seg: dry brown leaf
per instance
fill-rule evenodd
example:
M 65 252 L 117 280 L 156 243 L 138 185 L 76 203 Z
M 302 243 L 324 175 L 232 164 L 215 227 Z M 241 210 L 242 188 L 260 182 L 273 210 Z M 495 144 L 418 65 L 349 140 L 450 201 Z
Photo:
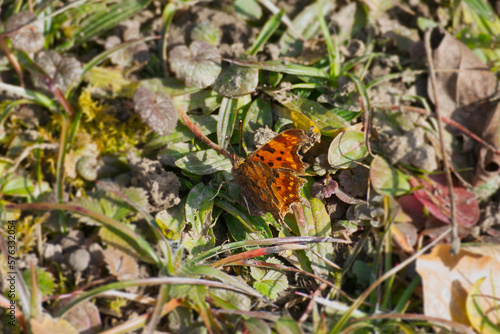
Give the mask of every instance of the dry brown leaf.
M 136 259 L 127 253 L 124 252 L 117 248 L 112 247 L 108 246 L 108 248 L 104 251 L 104 255 L 107 268 L 112 275 L 116 276 L 119 281 L 130 280 L 135 279 L 139 277 L 139 267 Z M 136 292 L 137 287 L 128 287 L 127 290 L 131 292 Z
M 494 147 L 498 149 L 498 131 L 500 119 L 498 107 L 498 100 L 493 99 L 498 89 L 498 82 L 495 75 L 488 68 L 470 49 L 440 28 L 436 28 L 432 31 L 431 40 L 431 47 L 433 51 L 434 66 L 436 71 L 436 93 L 439 98 L 439 105 L 442 116 L 453 119 Z M 479 185 L 489 180 L 500 172 L 500 155 L 476 142 L 472 151 L 463 153 L 472 153 L 475 162 L 469 161 L 470 167 L 476 167 L 473 184 Z M 428 88 L 428 95 L 432 102 L 435 103 L 433 88 L 429 77 Z M 457 135 L 457 130 L 450 127 L 449 131 Z
M 72 308 L 63 316 L 64 320 L 68 321 L 78 332 L 87 334 L 98 333 L 101 331 L 101 320 L 99 310 L 96 305 L 89 301 L 85 301 Z
M 479 280 L 485 278 L 479 289 L 480 295 L 489 297 L 479 299 L 481 309 L 489 316 L 490 320 L 498 326 L 499 324 L 494 309 L 495 297 L 499 298 L 500 288 L 500 245 L 490 246 L 486 245 L 479 247 L 462 247 L 457 256 L 451 256 L 449 244 L 436 246 L 430 254 L 422 255 L 417 259 L 417 271 L 422 278 L 424 293 L 424 311 L 425 315 L 446 319 L 465 324 L 470 326 L 471 322 L 466 307 L 467 297 L 473 286 Z
M 48 333 L 55 334 L 78 334 L 78 331 L 69 324 L 66 320 L 59 318 L 53 318 L 46 314 L 44 315 L 40 315 L 34 318 L 30 319 L 31 331 L 34 334 L 44 334 Z

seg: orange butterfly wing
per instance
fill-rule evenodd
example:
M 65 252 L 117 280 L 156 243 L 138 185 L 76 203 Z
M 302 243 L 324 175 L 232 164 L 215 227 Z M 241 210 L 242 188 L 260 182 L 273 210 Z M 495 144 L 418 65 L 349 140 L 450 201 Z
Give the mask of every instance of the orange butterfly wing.
M 302 203 L 307 204 L 300 195 L 300 189 L 304 183 L 307 183 L 304 179 L 297 177 L 291 170 L 285 169 L 274 169 L 273 172 L 275 179 L 273 183 L 271 183 L 271 188 L 275 197 L 279 204 L 278 205 L 279 213 L 281 221 L 287 213 L 291 211 L 291 205 L 295 203 Z
M 233 170 L 234 179 L 240 186 L 245 197 L 262 212 L 271 212 L 278 222 L 283 223 L 283 218 L 291 209 L 291 205 L 303 201 L 300 195 L 300 188 L 306 181 L 296 176 L 294 172 L 303 173 L 307 167 L 298 152 L 303 145 L 311 141 L 303 130 L 297 129 L 291 129 L 282 132 L 249 156 Z
M 250 154 L 245 161 L 261 161 L 273 169 L 276 168 L 286 168 L 301 173 L 303 173 L 307 167 L 307 164 L 303 163 L 298 153 L 300 147 L 311 140 L 302 129 L 290 129 L 284 131 L 277 135 L 271 140 L 256 151 Z

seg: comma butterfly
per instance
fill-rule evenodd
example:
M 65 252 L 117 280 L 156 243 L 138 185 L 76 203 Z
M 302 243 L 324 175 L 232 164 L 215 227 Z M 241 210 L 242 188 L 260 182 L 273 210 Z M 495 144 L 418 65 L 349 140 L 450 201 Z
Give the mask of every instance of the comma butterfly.
M 245 200 L 250 202 L 258 209 L 250 214 L 261 214 L 269 211 L 279 223 L 283 223 L 284 216 L 291 211 L 292 204 L 299 203 L 308 204 L 299 194 L 300 188 L 306 181 L 294 174 L 304 172 L 308 165 L 302 161 L 301 157 L 298 153 L 301 147 L 311 142 L 311 138 L 301 129 L 289 129 L 280 133 L 267 143 L 244 159 L 236 155 L 232 157 L 233 166 L 232 174 L 236 183 L 240 186 Z M 251 211 L 252 206 L 247 204 L 247 208 Z
M 291 211 L 291 206 L 296 203 L 310 204 L 300 196 L 300 188 L 306 181 L 294 173 L 303 173 L 308 166 L 299 154 L 300 148 L 304 151 L 311 147 L 319 138 L 319 134 L 315 133 L 311 129 L 307 133 L 300 129 L 289 129 L 280 133 L 267 143 L 244 159 L 236 155 L 232 155 L 226 150 L 213 142 L 203 134 L 194 123 L 190 120 L 182 109 L 178 109 L 180 117 L 195 135 L 219 153 L 231 159 L 233 165 L 232 172 L 235 181 L 241 188 L 248 209 L 251 214 L 258 215 L 268 212 L 280 223 L 284 223 L 284 216 Z

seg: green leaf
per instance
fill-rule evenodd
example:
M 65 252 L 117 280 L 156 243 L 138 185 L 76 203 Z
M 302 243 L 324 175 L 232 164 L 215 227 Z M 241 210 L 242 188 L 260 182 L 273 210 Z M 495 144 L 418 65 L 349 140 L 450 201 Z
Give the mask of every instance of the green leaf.
M 75 200 L 74 203 L 92 211 L 104 214 L 106 216 L 118 221 L 123 219 L 135 211 L 127 202 L 118 196 L 112 193 L 107 193 L 103 190 L 99 190 L 86 196 L 83 196 Z M 130 200 L 140 206 L 145 208 L 148 204 L 148 199 L 146 191 L 142 188 L 130 187 L 122 190 L 122 194 Z M 91 225 L 100 225 L 102 223 L 88 216 L 84 216 L 76 214 L 77 219 L 81 222 Z
M 464 0 L 464 3 L 479 15 L 488 20 L 492 21 L 495 19 L 494 12 L 494 11 L 488 3 L 487 1 L 481 0 Z
M 212 149 L 205 150 L 187 154 L 187 155 L 177 161 L 176 161 L 175 165 L 180 168 L 196 175 L 205 175 L 212 174 L 219 171 L 231 171 L 232 165 L 231 161 L 223 156 L 219 154 Z
M 400 196 L 409 192 L 411 188 L 408 175 L 407 176 L 400 171 L 394 168 L 383 158 L 377 155 L 371 163 L 370 172 L 370 179 L 373 187 L 379 194 L 389 196 Z
M 310 5 L 306 7 L 297 15 L 295 17 L 292 22 L 295 29 L 307 40 L 316 36 L 320 28 L 320 25 L 318 19 L 318 5 L 316 1 Z M 297 38 L 295 34 L 289 28 L 280 39 L 279 44 L 282 55 L 293 56 L 298 56 L 300 53 L 302 48 L 303 42 Z M 323 15 L 328 15 L 334 7 L 334 2 L 330 1 L 324 1 L 322 9 Z
M 317 125 L 323 135 L 332 136 L 338 133 L 340 128 L 341 129 L 348 127 L 350 125 L 345 120 L 316 102 L 293 94 L 289 92 L 266 92 L 269 94 L 275 99 L 286 107 L 291 110 L 299 111 L 305 115 Z
M 266 270 L 255 267 L 252 267 L 250 270 L 251 275 L 256 281 L 253 285 L 255 289 L 263 295 L 267 297 L 272 300 L 276 299 L 279 293 L 285 290 L 288 286 L 288 282 L 285 274 L 279 271 L 275 270 Z M 280 264 L 278 260 L 271 258 L 266 262 Z
M 167 238 L 171 240 L 179 240 L 182 232 L 185 226 L 185 211 L 184 213 L 185 205 L 183 200 L 179 205 L 173 207 L 159 212 L 155 217 L 155 219 Z
M 276 60 L 263 62 L 242 60 L 233 60 L 232 63 L 245 68 L 256 70 L 256 69 L 269 71 L 274 72 L 286 73 L 291 75 L 311 77 L 317 77 L 327 79 L 329 78 L 328 74 L 322 69 L 310 66 L 301 65 L 295 64 L 286 64 L 280 60 Z
M 470 288 L 466 301 L 466 310 L 468 319 L 474 328 L 478 333 L 493 334 L 500 334 L 500 327 L 491 320 L 496 318 L 495 317 L 490 311 L 493 307 L 493 302 L 489 303 L 486 301 L 488 297 L 481 293 L 481 287 L 487 277 L 482 277 L 474 282 Z M 486 284 L 495 284 L 492 277 Z M 491 304 L 491 308 L 487 307 Z M 498 318 L 495 319 L 498 321 Z
M 182 96 L 195 93 L 201 90 L 195 87 L 187 87 L 181 80 L 171 77 L 165 78 L 154 78 L 142 80 L 139 82 L 137 87 L 145 87 L 149 89 L 154 92 L 161 91 L 170 96 L 175 100 L 174 96 Z
M 268 334 L 272 334 L 271 329 L 267 323 L 263 320 L 256 318 L 248 318 L 243 320 L 245 329 L 246 328 L 247 333 L 255 333 Z
M 358 165 L 354 162 L 359 162 L 363 160 L 368 153 L 365 141 L 364 132 L 352 130 L 347 130 L 337 135 L 331 143 L 328 152 L 328 161 L 331 166 L 335 168 L 342 168 L 340 169 L 352 168 Z
M 224 148 L 226 148 L 231 137 L 233 132 L 236 119 L 238 111 L 237 108 L 238 101 L 235 99 L 223 98 L 219 112 L 219 117 L 217 125 L 217 136 L 218 144 Z
M 48 272 L 43 268 L 34 268 L 37 277 L 38 283 L 37 285 L 43 298 L 52 295 L 55 287 L 55 283 L 54 278 L 50 272 Z M 32 281 L 33 277 L 32 277 L 30 269 L 25 269 L 22 274 L 24 279 L 26 282 L 27 286 L 33 286 Z
M 191 30 L 190 35 L 192 41 L 204 41 L 209 43 L 214 46 L 220 45 L 222 36 L 222 31 L 218 27 L 213 24 L 209 22 L 200 22 Z
M 272 119 L 273 117 L 272 112 L 271 103 L 269 99 L 261 96 L 254 100 L 251 104 L 245 115 L 242 128 L 243 128 L 243 144 L 246 152 L 252 151 L 256 148 L 253 144 L 253 139 L 252 134 L 260 128 L 267 126 L 272 129 Z
M 331 37 L 330 33 L 322 11 L 322 0 L 318 0 L 318 19 L 324 37 L 328 52 L 327 51 L 330 68 L 330 81 L 338 77 L 340 73 L 340 51 L 338 47 L 337 36 Z
M 258 69 L 240 66 L 232 64 L 231 65 L 223 69 L 213 86 L 213 88 L 216 92 L 225 97 L 234 98 L 252 93 L 254 92 L 258 84 L 259 74 Z
M 297 322 L 292 318 L 288 316 L 284 316 L 286 317 L 280 317 L 280 319 L 275 323 L 274 327 L 277 333 L 280 334 L 303 334 L 303 332 L 301 328 Z
M 221 104 L 223 97 L 218 94 L 212 90 L 202 90 L 190 94 L 186 94 L 179 96 L 172 97 L 175 105 L 179 107 L 180 106 L 184 111 L 188 112 L 193 110 L 200 111 L 205 115 L 210 113 L 219 108 Z
M 281 20 L 286 11 L 282 10 L 271 17 L 263 26 L 261 31 L 257 37 L 252 47 L 248 52 L 248 54 L 253 56 L 257 54 L 257 53 L 268 40 L 279 26 L 281 24 Z
M 256 0 L 235 0 L 234 5 L 236 13 L 237 13 L 244 17 L 248 20 L 255 21 L 257 21 L 261 19 L 263 14 L 262 9 Z
M 8 196 L 21 197 L 27 197 L 32 196 L 36 186 L 32 180 L 26 176 L 14 176 L 8 180 L 4 183 L 1 189 L 1 193 Z
M 74 45 L 79 45 L 104 32 L 116 26 L 120 23 L 146 7 L 153 1 L 151 0 L 125 0 L 117 3 L 108 0 L 108 3 L 113 4 L 104 8 L 101 7 L 99 11 L 89 11 L 89 16 L 77 25 L 73 27 L 72 34 L 73 32 L 72 38 L 70 38 L 70 42 L 63 46 L 63 49 L 68 49 Z
M 145 152 L 149 152 L 161 149 L 173 143 L 186 142 L 198 137 L 196 137 L 193 133 L 188 127 L 178 122 L 176 128 L 173 133 L 168 136 L 156 136 L 151 140 L 147 142 L 143 149 Z M 208 135 L 216 132 L 217 127 L 217 123 L 218 115 L 190 115 L 191 120 L 195 123 L 204 135 Z
M 249 286 L 244 281 L 240 281 L 237 277 L 230 275 L 218 269 L 208 266 L 204 266 L 200 265 L 195 267 L 190 268 L 190 273 L 203 276 L 203 277 L 207 276 L 213 279 L 217 279 L 220 281 L 233 286 L 247 292 L 250 295 L 255 296 L 259 296 L 258 292 L 253 289 Z M 225 291 L 230 291 L 229 289 Z M 238 295 L 242 294 L 236 293 Z
M 187 197 L 185 209 L 186 218 L 186 222 L 190 223 L 194 231 L 201 234 L 211 223 L 214 198 L 214 193 L 211 188 L 202 183 L 198 183 L 194 188 L 192 188 Z

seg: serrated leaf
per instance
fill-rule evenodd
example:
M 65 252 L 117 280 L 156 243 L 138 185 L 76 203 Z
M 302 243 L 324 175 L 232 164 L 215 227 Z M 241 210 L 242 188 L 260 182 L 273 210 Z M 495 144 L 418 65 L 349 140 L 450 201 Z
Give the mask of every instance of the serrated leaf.
M 400 196 L 408 193 L 411 187 L 410 186 L 409 178 L 400 171 L 394 168 L 383 158 L 377 155 L 373 161 L 372 161 L 370 169 L 370 179 L 373 187 L 379 194 L 389 196 Z
M 130 253 L 126 252 L 114 247 L 108 247 L 104 252 L 104 261 L 106 262 L 106 266 L 109 271 L 111 275 L 115 276 L 119 281 L 131 280 L 139 277 L 139 267 L 136 259 L 130 255 Z
M 357 166 L 356 162 L 362 161 L 368 153 L 365 142 L 364 132 L 352 130 L 348 130 L 337 135 L 331 143 L 328 152 L 328 161 L 331 166 L 335 168 L 352 168 Z
M 184 80 L 185 84 L 190 87 L 205 88 L 213 84 L 222 70 L 220 64 L 221 60 L 219 52 L 217 48 L 209 43 L 204 41 L 194 41 L 189 48 L 183 45 L 175 47 L 169 54 L 170 67 L 178 79 Z
M 175 164 L 177 167 L 197 175 L 205 175 L 212 174 L 219 171 L 231 171 L 232 165 L 231 161 L 223 156 L 219 154 L 213 149 L 206 150 L 190 153 L 178 160 Z
M 252 277 L 255 279 L 253 286 L 258 292 L 272 300 L 276 299 L 279 293 L 285 290 L 288 286 L 288 282 L 285 274 L 277 270 L 266 270 L 255 267 L 252 267 L 250 272 Z M 280 262 L 274 258 L 270 258 L 267 262 L 271 263 L 280 264 Z
M 134 94 L 134 109 L 139 115 L 142 121 L 148 125 L 157 134 L 166 136 L 172 133 L 177 124 L 178 114 L 173 102 L 171 98 L 161 91 L 154 93 L 146 87 L 139 87 Z
M 38 283 L 37 285 L 41 293 L 42 297 L 46 297 L 52 295 L 54 290 L 55 286 L 54 278 L 50 272 L 48 272 L 43 268 L 35 268 L 35 272 L 37 277 Z M 32 277 L 30 268 L 23 271 L 23 277 L 26 282 L 27 286 L 32 286 Z
M 76 199 L 73 203 L 81 206 L 95 212 L 101 213 L 118 221 L 123 219 L 130 213 L 134 212 L 134 210 L 128 203 L 118 196 L 111 193 L 105 193 L 102 189 L 83 197 Z M 139 206 L 146 207 L 148 203 L 148 199 L 146 191 L 142 188 L 133 187 L 129 187 L 122 190 L 122 194 L 130 200 L 134 202 Z M 75 214 L 78 220 L 89 225 L 101 225 L 101 223 L 89 217 Z

